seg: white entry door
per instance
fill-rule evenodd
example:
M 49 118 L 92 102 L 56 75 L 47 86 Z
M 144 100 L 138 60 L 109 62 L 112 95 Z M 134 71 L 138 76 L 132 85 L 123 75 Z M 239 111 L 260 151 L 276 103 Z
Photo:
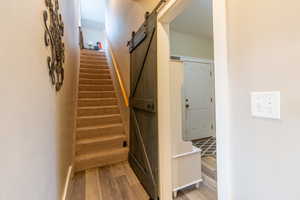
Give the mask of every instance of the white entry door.
M 188 141 L 195 140 L 215 135 L 215 114 L 214 91 L 213 64 L 194 62 L 184 62 L 184 70 L 183 101 L 183 114 L 184 126 L 185 130 L 183 130 L 183 140 Z

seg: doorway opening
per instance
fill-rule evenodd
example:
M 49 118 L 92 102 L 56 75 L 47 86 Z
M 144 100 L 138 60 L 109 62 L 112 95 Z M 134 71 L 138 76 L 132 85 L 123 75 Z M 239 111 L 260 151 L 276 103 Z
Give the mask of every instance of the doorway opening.
M 214 51 L 213 20 L 212 0 L 192 0 L 186 7 L 170 24 L 169 34 L 170 38 L 170 64 L 171 98 L 174 99 L 171 106 L 173 130 L 172 135 L 173 140 L 172 147 L 172 157 L 173 169 L 172 173 L 173 199 L 179 199 L 183 196 L 189 199 L 196 199 L 197 196 L 202 196 L 208 199 L 217 199 L 217 163 L 216 158 L 217 154 L 216 150 L 215 109 Z
M 92 50 L 101 50 L 106 48 L 107 46 L 106 36 L 105 23 L 105 19 L 106 1 L 94 0 L 80 0 L 80 11 L 81 15 L 80 24 L 80 28 L 83 46 L 82 48 Z
M 162 174 L 168 171 L 161 169 L 166 166 L 171 172 L 168 176 L 172 178 L 170 182 L 164 181 L 165 189 L 173 192 L 173 199 L 209 199 L 218 199 L 217 185 L 220 185 L 217 180 L 217 158 L 223 166 L 224 162 L 217 157 L 220 152 L 222 160 L 224 156 L 222 151 L 217 153 L 217 143 L 220 145 L 217 139 L 216 135 L 220 134 L 220 129 L 216 130 L 216 126 L 220 124 L 216 119 L 220 119 L 220 104 L 224 99 L 218 100 L 219 105 L 215 103 L 216 97 L 220 97 L 220 81 L 216 81 L 215 75 L 216 69 L 219 77 L 221 68 L 215 69 L 215 54 L 220 61 L 219 51 L 220 40 L 216 46 L 214 42 L 215 35 L 219 36 L 224 33 L 219 32 L 220 35 L 214 34 L 213 27 L 217 27 L 212 18 L 216 17 L 215 11 L 216 5 L 214 5 L 214 14 L 213 11 L 213 1 L 209 0 L 191 0 L 187 1 L 179 0 L 169 2 L 161 11 L 158 18 L 158 44 L 160 44 L 160 48 L 158 48 L 158 86 L 159 124 L 160 148 L 165 150 L 170 149 L 170 152 L 160 152 L 160 171 L 161 176 L 168 177 Z M 164 161 L 168 154 L 170 159 L 169 161 Z M 214 47 L 217 46 L 217 55 Z M 218 150 L 224 150 L 222 146 Z M 220 170 L 223 176 L 224 171 Z M 160 130 L 164 130 L 163 134 Z M 221 195 L 223 188 L 221 187 Z

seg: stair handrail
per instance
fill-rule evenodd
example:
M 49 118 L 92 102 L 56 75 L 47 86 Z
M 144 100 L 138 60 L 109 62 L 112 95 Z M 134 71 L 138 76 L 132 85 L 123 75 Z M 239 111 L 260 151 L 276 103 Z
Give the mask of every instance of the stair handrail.
M 82 28 L 83 27 L 79 26 L 79 41 L 80 49 L 84 49 L 84 41 Z

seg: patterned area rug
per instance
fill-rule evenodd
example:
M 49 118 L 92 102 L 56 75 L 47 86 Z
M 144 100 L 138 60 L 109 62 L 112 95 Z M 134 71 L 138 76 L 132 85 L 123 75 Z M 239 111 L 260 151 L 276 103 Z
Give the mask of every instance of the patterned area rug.
M 201 153 L 202 157 L 212 157 L 216 158 L 216 138 L 214 137 L 208 137 L 210 138 L 200 139 L 202 140 L 193 141 L 193 145 L 201 149 Z

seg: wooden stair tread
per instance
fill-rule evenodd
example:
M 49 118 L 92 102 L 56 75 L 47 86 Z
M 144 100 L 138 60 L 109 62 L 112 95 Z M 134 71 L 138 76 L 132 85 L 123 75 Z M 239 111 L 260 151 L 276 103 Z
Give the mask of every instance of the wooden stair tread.
M 89 51 L 85 51 L 84 49 L 81 53 L 81 55 L 97 56 L 100 55 L 106 55 L 106 52 L 102 51 L 94 51 L 96 52 Z
M 86 74 L 91 75 L 91 74 L 99 76 L 100 75 L 111 75 L 109 74 L 97 74 L 84 72 L 80 72 L 79 74 L 81 74 L 88 75 Z
M 96 56 L 92 58 L 81 57 L 81 62 L 82 60 L 87 61 L 95 61 L 99 60 L 103 61 L 101 60 L 107 61 L 107 60 L 106 56 L 102 55 L 104 56 L 99 55 L 101 56 Z
M 81 93 L 111 93 L 111 91 L 80 91 L 82 92 L 78 92 Z
M 110 79 L 111 77 L 111 75 L 109 74 L 92 74 L 84 73 L 80 73 L 80 77 L 79 75 L 80 78 L 88 79 L 92 79 L 103 80 Z
M 86 116 L 78 116 L 77 119 L 87 119 L 102 118 L 115 117 L 119 117 L 122 115 L 118 114 L 112 114 L 110 115 L 100 115 Z
M 79 57 L 82 59 L 95 59 L 102 58 L 106 58 L 106 55 L 105 54 L 93 55 L 84 54 Z
M 106 97 L 102 98 L 81 98 L 80 101 L 83 101 L 81 100 L 85 101 L 92 100 L 90 101 L 101 100 L 117 100 L 117 98 L 109 98 Z M 110 91 L 105 91 L 108 92 Z
M 86 78 L 79 78 L 79 80 L 87 80 L 92 81 L 90 80 L 94 80 L 96 79 Z M 104 78 L 106 79 L 101 79 L 101 81 L 112 81 L 112 79 L 110 78 Z
M 118 108 L 118 106 L 117 105 L 113 105 L 111 106 L 84 106 L 77 108 L 80 109 L 94 109 L 109 108 Z
M 81 56 L 95 56 L 93 55 L 99 56 L 106 55 L 106 52 L 98 52 L 100 53 L 96 52 L 96 54 L 94 53 L 89 54 L 89 52 L 83 52 L 82 51 Z
M 109 141 L 114 140 L 126 140 L 126 138 L 125 134 L 120 134 L 116 135 L 105 135 L 98 137 L 89 138 L 83 139 L 79 139 L 76 141 L 76 145 L 85 144 L 89 144 L 93 143 Z
M 109 86 L 109 87 L 113 85 L 114 84 L 104 84 L 98 85 L 92 84 L 88 84 L 82 83 L 84 84 L 80 84 L 80 86 L 93 86 L 91 87 L 99 86 L 97 87 Z
M 109 78 L 99 80 L 98 78 L 98 80 L 96 79 L 90 80 L 92 79 L 83 78 L 78 79 L 81 81 L 80 83 L 79 81 L 79 85 L 82 86 L 96 86 L 94 85 L 99 86 L 99 85 L 103 86 L 107 86 L 105 85 L 109 86 L 113 85 L 113 83 L 112 79 L 107 79 Z M 91 81 L 89 82 L 82 82 L 83 81 L 82 80 L 87 81 Z M 98 81 L 99 83 L 96 82 Z M 94 80 L 94 84 L 93 82 Z M 108 82 L 105 82 L 106 81 Z M 103 83 L 100 83 L 101 82 Z
M 88 63 L 81 63 L 80 67 L 83 68 L 94 69 L 98 69 L 96 68 L 90 68 L 90 66 L 95 67 L 107 67 L 108 70 L 110 66 L 110 65 L 106 63 L 105 65 L 103 64 Z M 100 69 L 102 68 L 97 68 Z
M 94 79 L 84 78 L 80 78 L 79 81 L 94 81 Z M 101 81 L 111 81 L 113 80 L 108 78 L 106 79 L 101 79 Z M 89 85 L 93 85 L 95 84 L 91 84 Z
M 94 72 L 110 72 L 110 69 L 104 69 L 98 68 L 100 69 L 94 68 L 90 68 L 80 67 L 80 71 L 85 71 L 86 70 Z
M 127 153 L 128 153 L 129 149 L 127 148 L 119 148 L 121 149 L 112 150 L 114 151 L 110 150 L 104 151 L 100 151 L 93 153 L 85 154 L 76 156 L 75 161 L 77 162 L 85 160 L 87 160 L 99 157 L 107 157 L 118 154 Z
M 107 106 L 118 105 L 118 99 L 116 98 L 108 97 L 110 98 L 105 97 L 105 98 L 98 97 L 96 98 L 92 98 L 88 97 L 90 98 L 79 98 L 78 102 L 78 106 L 79 108 L 82 107 L 99 106 Z
M 120 110 L 117 104 L 113 104 L 109 105 L 104 105 L 88 106 L 84 106 L 80 107 L 77 109 L 78 117 L 83 116 L 90 116 L 101 115 L 105 115 L 120 114 Z
M 108 62 L 108 60 L 103 58 L 81 58 L 81 62 L 84 63 L 87 61 L 96 62 Z
M 109 67 L 110 66 L 109 63 L 105 62 L 95 62 L 89 63 L 84 62 L 80 63 L 82 68 L 82 66 L 102 66 Z
M 123 126 L 123 124 L 121 123 L 116 123 L 112 124 L 104 125 L 91 126 L 76 128 L 77 131 L 83 131 L 88 130 L 101 129 L 110 128 Z
M 98 81 L 100 82 L 95 81 L 97 82 L 90 82 L 89 81 L 88 86 L 94 87 L 97 86 L 95 87 L 99 87 L 103 86 L 106 87 L 110 86 L 108 87 L 114 86 L 112 82 L 111 83 L 104 81 L 105 82 L 101 82 L 99 79 Z M 87 84 L 87 82 L 82 82 L 80 83 L 79 81 L 79 86 L 86 86 Z M 78 92 L 92 92 L 89 90 L 81 90 Z M 104 90 L 103 92 L 110 92 L 105 90 Z M 97 90 L 94 92 L 100 92 L 102 91 L 97 91 Z M 94 91 L 93 89 L 92 91 Z
M 81 69 L 86 70 L 97 71 L 101 71 L 110 72 L 110 69 L 104 69 L 98 68 L 100 69 L 95 68 L 92 68 L 80 67 L 80 71 Z
M 110 64 L 106 62 L 92 62 L 88 63 L 84 62 L 86 63 L 80 63 L 80 68 L 96 69 L 110 69 Z
M 106 61 L 96 61 L 82 62 L 81 60 L 80 64 L 85 65 L 85 64 L 90 65 L 108 65 L 108 62 Z
M 78 94 L 78 98 L 79 100 L 88 98 L 91 99 L 95 99 L 99 98 L 97 99 L 110 98 L 116 98 L 116 95 L 114 90 L 110 91 L 80 91 Z

